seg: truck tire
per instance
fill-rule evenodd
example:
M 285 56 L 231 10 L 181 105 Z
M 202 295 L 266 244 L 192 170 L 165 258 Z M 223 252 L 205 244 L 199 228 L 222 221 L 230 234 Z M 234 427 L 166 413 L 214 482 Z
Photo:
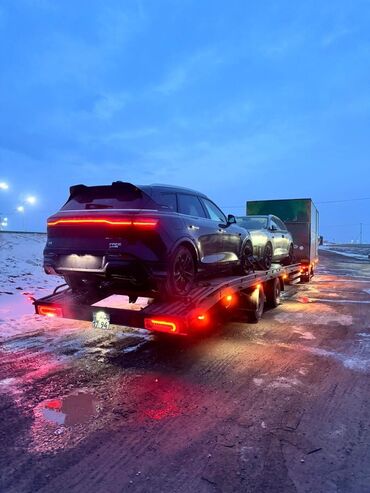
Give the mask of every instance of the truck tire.
M 265 300 L 265 296 L 264 291 L 262 285 L 260 285 L 257 292 L 257 299 L 252 301 L 251 305 L 250 303 L 251 308 L 249 310 L 248 308 L 247 317 L 247 321 L 250 323 L 258 323 L 259 321 L 262 317 L 264 309 Z
M 280 279 L 278 278 L 274 278 L 266 283 L 266 287 L 265 291 L 266 297 L 266 303 L 270 308 L 274 308 L 278 306 L 281 302 L 281 297 L 280 299 L 281 292 L 281 288 Z

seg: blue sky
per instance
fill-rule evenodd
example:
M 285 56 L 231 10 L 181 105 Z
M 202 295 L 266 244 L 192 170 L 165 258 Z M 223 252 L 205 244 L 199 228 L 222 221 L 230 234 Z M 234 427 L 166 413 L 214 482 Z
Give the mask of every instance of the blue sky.
M 270 1 L 260 2 L 204 0 L 106 1 L 1 0 L 0 7 L 0 180 L 9 182 L 11 188 L 6 192 L 0 190 L 0 212 L 6 213 L 13 228 L 43 229 L 47 217 L 65 201 L 71 183 L 102 184 L 120 180 L 138 183 L 168 183 L 188 186 L 205 192 L 228 212 L 243 213 L 246 199 L 312 197 L 320 209 L 322 235 L 340 241 L 358 239 L 360 222 L 364 223 L 364 239 L 370 242 L 370 200 L 325 204 L 320 202 L 370 197 L 370 1 Z M 23 219 L 13 211 L 29 192 L 40 197 L 37 206 L 25 212 Z

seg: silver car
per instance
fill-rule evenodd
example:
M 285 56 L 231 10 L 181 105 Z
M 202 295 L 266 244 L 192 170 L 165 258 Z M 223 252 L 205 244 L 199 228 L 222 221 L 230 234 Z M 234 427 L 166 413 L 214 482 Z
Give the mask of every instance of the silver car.
M 264 270 L 270 268 L 272 263 L 276 262 L 288 265 L 294 262 L 294 246 L 292 236 L 283 222 L 277 217 L 273 215 L 254 215 L 252 216 L 241 216 L 236 218 L 238 224 L 250 232 L 253 248 L 253 255 L 255 263 Z

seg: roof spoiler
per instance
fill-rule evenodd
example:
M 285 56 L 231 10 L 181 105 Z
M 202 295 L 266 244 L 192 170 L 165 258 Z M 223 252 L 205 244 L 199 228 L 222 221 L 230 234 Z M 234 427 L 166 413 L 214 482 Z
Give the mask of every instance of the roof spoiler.
M 131 183 L 127 182 L 117 181 L 113 182 L 112 182 L 111 186 L 116 189 L 122 190 L 123 191 L 138 192 L 142 194 L 142 190 Z M 85 191 L 92 187 L 87 186 L 83 184 L 78 184 L 70 187 L 70 196 L 68 200 L 70 200 L 74 197 L 80 193 Z

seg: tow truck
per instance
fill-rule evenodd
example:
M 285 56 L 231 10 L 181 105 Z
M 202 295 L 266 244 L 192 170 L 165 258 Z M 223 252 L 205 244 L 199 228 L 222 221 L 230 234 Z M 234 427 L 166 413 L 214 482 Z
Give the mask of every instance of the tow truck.
M 34 301 L 36 314 L 51 317 L 61 317 L 92 322 L 94 328 L 107 329 L 112 324 L 144 329 L 150 331 L 185 336 L 198 334 L 212 328 L 215 323 L 228 317 L 251 323 L 257 323 L 261 318 L 266 306 L 273 308 L 281 303 L 281 293 L 287 286 L 303 282 L 304 271 L 300 262 L 289 266 L 274 264 L 268 271 L 256 271 L 244 276 L 232 276 L 199 281 L 189 295 L 180 299 L 166 301 L 147 298 L 146 303 L 139 307 L 135 304 L 138 296 L 130 296 L 127 301 L 112 307 L 108 301 L 110 297 L 120 295 L 116 291 L 102 290 L 93 292 L 75 293 L 67 285 L 58 286 L 52 294 Z
M 121 294 L 104 289 L 90 292 L 75 292 L 65 285 L 60 286 L 50 295 L 34 301 L 36 314 L 52 317 L 62 317 L 80 320 L 91 321 L 95 328 L 108 329 L 111 324 L 127 326 L 135 328 L 144 328 L 150 331 L 178 335 L 195 335 L 212 328 L 218 322 L 230 318 L 236 318 L 244 322 L 255 323 L 261 319 L 265 307 L 273 308 L 279 305 L 281 300 L 280 294 L 286 286 L 310 281 L 314 273 L 314 269 L 318 261 L 318 211 L 310 198 L 306 199 L 292 199 L 253 201 L 246 201 L 246 215 L 265 214 L 275 214 L 283 220 L 292 234 L 295 248 L 295 263 L 288 266 L 273 264 L 268 271 L 254 271 L 244 276 L 221 277 L 197 282 L 190 294 L 180 299 L 166 300 L 146 298 L 146 302 L 137 306 L 137 295 L 125 296 L 126 302 L 120 302 L 112 307 L 108 299 Z

